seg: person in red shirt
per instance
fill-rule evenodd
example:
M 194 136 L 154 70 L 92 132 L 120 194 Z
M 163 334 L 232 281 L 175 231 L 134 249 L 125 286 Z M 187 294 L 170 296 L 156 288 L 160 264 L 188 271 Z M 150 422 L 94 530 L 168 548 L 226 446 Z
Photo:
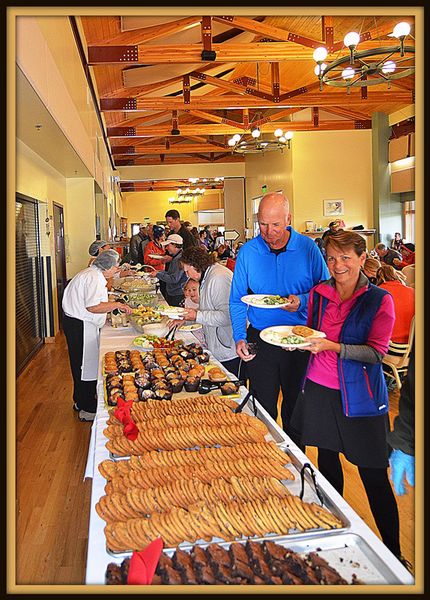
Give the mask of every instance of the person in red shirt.
M 395 321 L 391 337 L 391 341 L 398 343 L 408 343 L 409 331 L 412 318 L 415 313 L 415 290 L 405 285 L 404 280 L 404 276 L 389 265 L 381 265 L 376 274 L 377 285 L 390 293 L 393 299 L 395 312 Z
M 401 246 L 400 251 L 402 256 L 402 260 L 394 259 L 392 264 L 398 269 L 402 269 L 406 266 L 410 265 L 415 264 L 415 245 L 411 243 L 406 243 Z
M 167 255 L 165 249 L 160 243 L 165 240 L 165 233 L 164 228 L 154 224 L 153 229 L 153 239 L 146 244 L 144 252 L 144 264 L 152 266 L 157 271 L 164 271 L 166 262 L 170 262 L 171 257 Z M 161 258 L 155 258 L 152 256 L 157 256 Z

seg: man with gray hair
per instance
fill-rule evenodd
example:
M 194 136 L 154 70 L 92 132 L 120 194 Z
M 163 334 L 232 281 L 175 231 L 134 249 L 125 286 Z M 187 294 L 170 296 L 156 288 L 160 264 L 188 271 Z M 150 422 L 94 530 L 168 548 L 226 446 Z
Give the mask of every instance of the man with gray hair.
M 393 263 L 394 259 L 402 259 L 401 254 L 395 250 L 387 247 L 384 243 L 378 243 L 375 247 L 375 251 L 378 256 L 380 261 L 391 266 L 395 266 Z
M 68 347 L 69 357 L 74 384 L 73 398 L 74 402 L 73 408 L 77 411 L 81 421 L 94 421 L 96 410 L 96 387 L 98 371 L 99 351 L 99 338 L 100 330 L 106 320 L 106 314 L 116 308 L 129 314 L 133 311 L 128 305 L 118 302 L 109 302 L 106 281 L 118 271 L 119 255 L 115 250 L 106 250 L 98 255 L 90 266 L 76 274 L 67 285 L 64 292 L 62 303 L 64 314 L 63 325 Z
M 321 253 L 313 240 L 296 232 L 291 226 L 291 218 L 288 199 L 281 193 L 267 193 L 261 200 L 258 211 L 259 235 L 242 246 L 236 260 L 230 296 L 230 313 L 237 354 L 244 362 L 252 361 L 247 370 L 250 383 L 250 389 L 270 415 L 276 420 L 279 393 L 282 388 L 281 416 L 283 428 L 296 442 L 300 436 L 290 428 L 290 420 L 305 372 L 309 353 L 297 351 L 287 352 L 281 348 L 265 342 L 260 338 L 260 332 L 267 327 L 281 325 L 304 325 L 307 321 L 307 307 L 310 288 L 322 280 L 328 279 L 329 273 Z M 266 309 L 247 305 L 240 299 L 247 294 L 279 295 L 286 298 L 289 303 L 283 308 Z M 256 354 L 250 352 L 248 342 L 258 345 Z

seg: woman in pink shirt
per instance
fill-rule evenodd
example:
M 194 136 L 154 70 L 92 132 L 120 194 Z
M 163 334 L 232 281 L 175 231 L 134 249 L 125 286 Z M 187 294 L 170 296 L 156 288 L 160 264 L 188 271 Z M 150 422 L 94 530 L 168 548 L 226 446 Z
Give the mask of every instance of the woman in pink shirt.
M 311 355 L 303 386 L 292 417 L 292 427 L 301 433 L 301 444 L 318 447 L 318 468 L 339 493 L 343 495 L 344 479 L 339 453 L 357 466 L 368 497 L 371 510 L 383 541 L 396 556 L 400 557 L 398 509 L 387 475 L 389 452 L 386 436 L 389 430 L 387 390 L 381 367 L 382 358 L 386 354 L 394 322 L 394 306 L 390 294 L 370 283 L 362 271 L 366 255 L 366 239 L 354 232 L 338 231 L 327 236 L 325 242 L 330 279 L 317 285 L 311 290 L 308 309 L 308 325 L 325 333 L 325 338 L 309 338 Z

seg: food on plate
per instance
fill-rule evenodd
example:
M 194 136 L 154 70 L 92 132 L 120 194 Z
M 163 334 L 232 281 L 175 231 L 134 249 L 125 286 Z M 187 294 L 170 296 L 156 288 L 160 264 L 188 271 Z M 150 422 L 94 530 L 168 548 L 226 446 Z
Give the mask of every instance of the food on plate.
M 239 391 L 240 384 L 236 382 L 226 382 L 220 388 L 223 395 L 226 395 L 235 394 Z
M 160 322 L 162 319 L 161 313 L 148 306 L 141 306 L 133 310 L 131 317 L 133 322 L 140 326 L 147 324 L 156 323 Z
M 143 335 L 136 337 L 133 341 L 133 345 L 140 346 L 146 348 L 171 348 L 178 347 L 182 344 L 182 340 L 166 340 L 166 338 L 147 334 L 149 335 Z
M 269 305 L 269 306 L 276 305 L 284 304 L 287 302 L 286 298 L 282 297 L 279 295 L 268 295 L 260 298 L 254 298 L 253 297 L 252 302 L 256 304 Z
M 267 341 L 271 341 L 277 343 L 287 345 L 298 345 L 306 343 L 306 339 L 302 336 L 290 334 L 291 335 L 284 335 L 277 332 L 270 332 L 267 336 Z
M 301 325 L 297 325 L 292 327 L 291 332 L 296 335 L 301 336 L 305 338 L 311 336 L 315 334 L 315 332 L 313 329 L 306 326 Z

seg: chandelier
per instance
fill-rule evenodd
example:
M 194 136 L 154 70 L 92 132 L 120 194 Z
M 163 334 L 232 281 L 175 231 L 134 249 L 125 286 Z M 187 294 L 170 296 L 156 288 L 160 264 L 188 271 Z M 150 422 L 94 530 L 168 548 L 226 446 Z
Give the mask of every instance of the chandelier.
M 206 189 L 197 187 L 193 189 L 188 188 L 184 189 L 179 188 L 176 193 L 177 193 L 177 197 L 171 197 L 168 199 L 169 203 L 188 203 L 195 199 L 196 199 L 204 195 Z
M 329 63 L 324 62 L 328 54 L 327 48 L 323 47 L 316 48 L 313 54 L 316 65 L 314 71 L 320 82 L 320 92 L 323 88 L 323 84 L 336 87 L 345 87 L 349 94 L 351 87 L 364 87 L 386 83 L 390 86 L 391 81 L 411 75 L 415 72 L 414 56 L 415 52 L 415 46 L 405 46 L 405 38 L 410 34 L 410 25 L 406 22 L 400 22 L 394 28 L 391 37 L 397 38 L 399 42 L 395 45 L 360 51 L 356 51 L 360 40 L 360 34 L 356 32 L 348 32 L 344 38 L 344 46 L 349 49 L 349 53 Z
M 284 133 L 282 129 L 278 128 L 274 133 L 275 139 L 268 139 L 261 136 L 261 130 L 257 125 L 251 128 L 251 134 L 236 134 L 228 140 L 228 145 L 233 153 L 242 154 L 255 154 L 279 150 L 282 152 L 284 148 L 290 149 L 291 140 L 294 134 L 290 131 Z

